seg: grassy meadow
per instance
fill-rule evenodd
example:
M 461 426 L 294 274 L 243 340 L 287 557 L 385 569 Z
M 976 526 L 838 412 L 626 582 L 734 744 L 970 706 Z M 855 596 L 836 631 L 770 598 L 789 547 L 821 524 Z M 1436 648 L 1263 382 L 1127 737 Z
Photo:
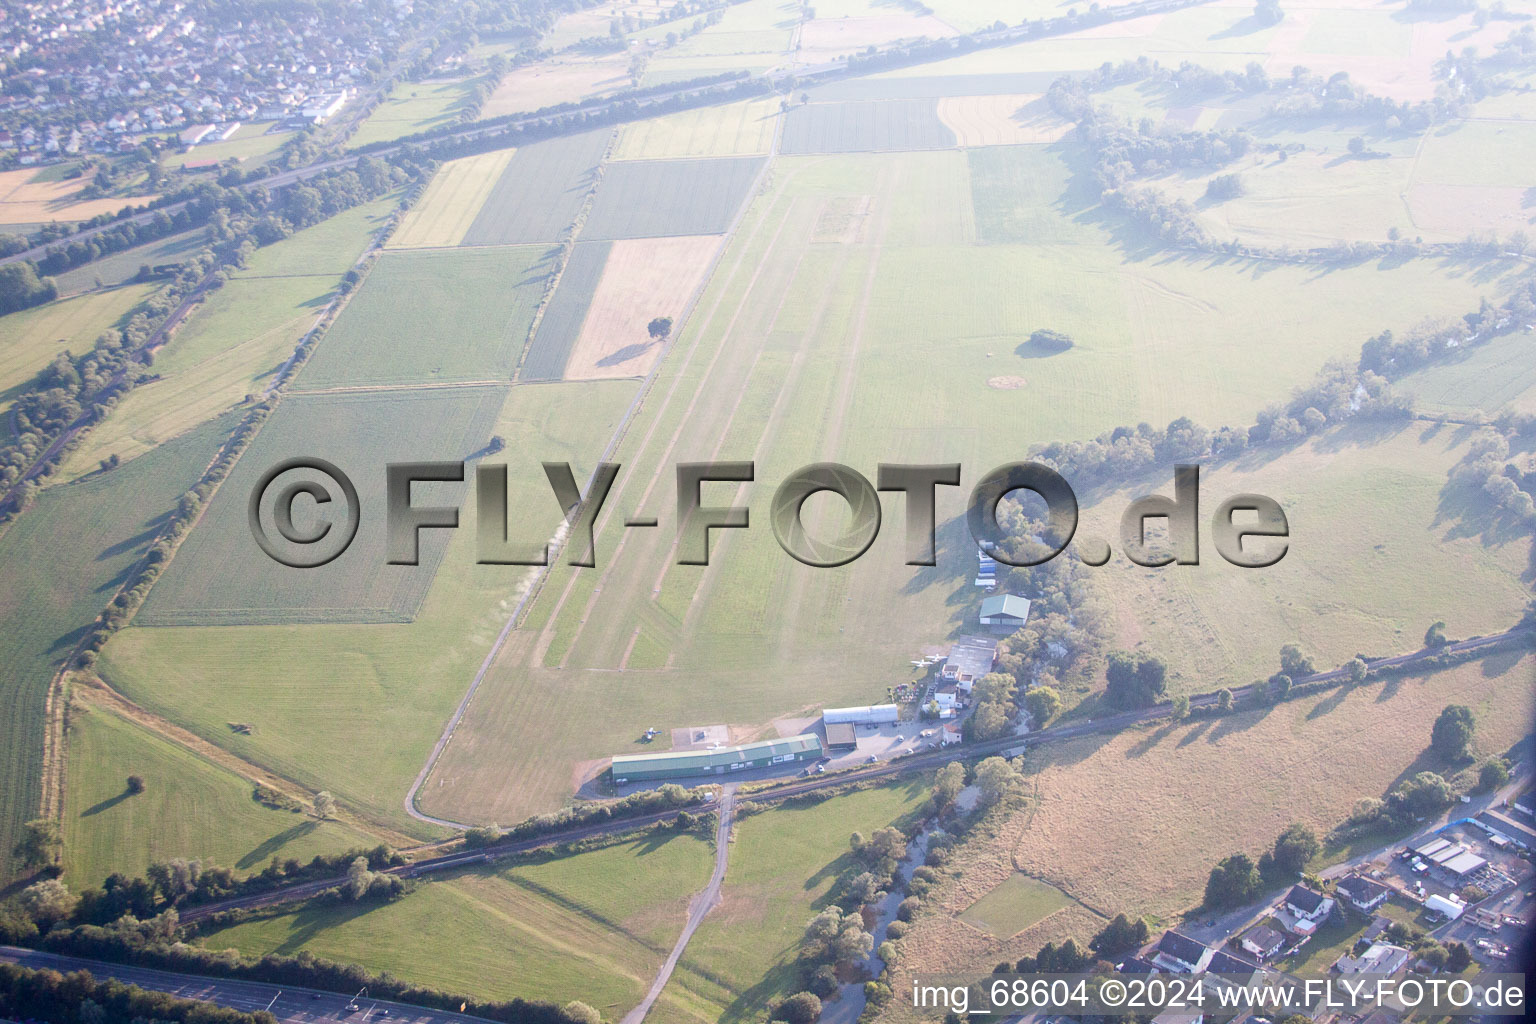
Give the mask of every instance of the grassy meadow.
M 708 880 L 713 854 L 709 843 L 693 834 L 656 833 L 590 852 L 462 872 L 421 884 L 414 893 L 386 906 L 335 906 L 269 914 L 208 935 L 201 942 L 210 949 L 235 948 L 248 955 L 306 952 L 355 962 L 415 983 L 486 998 L 581 999 L 615 1021 L 639 1001 L 683 925 L 688 901 Z M 450 958 L 440 955 L 444 947 L 455 950 Z
M 106 710 L 77 704 L 71 711 L 68 733 L 68 776 L 64 817 L 67 882 L 77 889 L 98 884 L 110 873 L 140 876 L 149 863 L 179 857 L 237 869 L 241 874 L 262 870 L 273 857 L 306 861 L 321 853 L 331 854 L 374 843 L 369 838 L 335 821 L 319 821 L 305 814 L 268 808 L 252 799 L 252 783 Z M 145 781 L 145 791 L 131 795 L 126 786 L 127 775 L 137 775 Z
M 7 667 L 0 679 L 6 711 L 0 735 L 0 774 L 8 783 L 0 789 L 0 878 L 10 878 L 15 866 L 11 858 L 21 823 L 35 816 L 40 789 L 45 700 L 51 677 L 147 549 L 182 494 L 195 483 L 235 422 L 225 417 L 164 445 L 143 459 L 87 481 L 49 489 L 40 495 L 34 508 L 0 533 L 0 564 L 5 566 L 6 586 L 0 589 L 0 659 Z

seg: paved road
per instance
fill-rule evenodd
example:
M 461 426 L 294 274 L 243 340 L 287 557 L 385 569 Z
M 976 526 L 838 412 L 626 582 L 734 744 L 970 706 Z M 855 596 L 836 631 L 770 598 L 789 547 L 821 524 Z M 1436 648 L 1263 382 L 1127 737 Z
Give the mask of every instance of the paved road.
M 643 1001 L 622 1018 L 621 1024 L 641 1024 L 666 985 L 694 933 L 705 917 L 720 901 L 721 889 L 728 865 L 731 827 L 737 787 L 729 784 L 724 786 L 719 805 L 715 866 L 707 886 L 690 903 L 688 920 L 671 953 L 660 969 Z
M 398 1021 L 407 1024 L 479 1024 L 485 1019 L 446 1011 L 428 1009 L 390 1001 L 361 998 L 355 1011 L 349 1011 L 350 997 L 333 993 L 254 982 L 208 978 L 99 962 L 9 946 L 0 946 L 0 961 L 35 969 L 52 969 L 65 972 L 83 970 L 100 979 L 112 978 L 147 989 L 170 993 L 183 998 L 202 1000 L 246 1012 L 267 1010 L 286 1024 L 308 1024 L 319 1021 Z

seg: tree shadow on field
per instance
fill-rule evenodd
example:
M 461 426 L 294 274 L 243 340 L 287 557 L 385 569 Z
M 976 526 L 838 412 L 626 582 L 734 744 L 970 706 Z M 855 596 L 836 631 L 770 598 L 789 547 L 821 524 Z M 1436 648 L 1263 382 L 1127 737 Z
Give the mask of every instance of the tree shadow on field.
M 1176 744 L 1179 749 L 1193 744 L 1205 735 L 1212 727 L 1214 720 L 1207 718 L 1195 724 Z
M 106 811 L 128 799 L 132 795 L 127 789 L 113 796 L 98 802 L 80 813 L 81 818 L 94 816 Z
M 1354 687 L 1349 685 L 1343 685 L 1332 691 L 1309 710 L 1305 717 L 1305 721 L 1313 721 L 1330 713 L 1342 705 L 1348 698 Z
M 322 905 L 308 904 L 294 915 L 290 932 L 272 952 L 282 955 L 293 955 L 299 952 L 320 934 L 343 925 L 388 905 L 377 901 L 343 904 L 329 903 Z
M 978 588 L 971 586 L 971 577 L 967 567 L 968 561 L 975 559 L 978 550 L 962 513 L 935 526 L 935 566 L 912 566 L 912 577 L 901 587 L 901 593 L 908 597 L 916 596 L 935 586 L 951 588 L 945 600 L 946 606 L 952 608 L 963 607 L 977 600 Z M 979 630 L 979 625 L 964 623 L 951 632 L 949 639 L 953 639 L 967 632 Z
M 1268 27 L 1255 16 L 1251 15 L 1222 30 L 1208 36 L 1208 41 L 1216 41 L 1247 36 L 1263 30 Z
M 270 837 L 241 857 L 236 863 L 236 867 L 244 870 L 268 860 L 288 844 L 310 834 L 318 828 L 318 821 L 307 820 Z
M 1215 727 L 1206 735 L 1205 740 L 1208 744 L 1215 744 L 1231 734 L 1245 731 L 1263 722 L 1274 709 L 1274 704 L 1246 709 L 1240 709 L 1218 717 Z
M 96 561 L 102 561 L 128 552 L 153 540 L 172 516 L 172 512 L 166 511 L 145 522 L 139 532 L 133 536 L 117 542 L 102 549 L 96 556 Z
M 1126 757 L 1131 758 L 1139 758 L 1152 751 L 1182 726 L 1188 726 L 1188 722 L 1175 722 L 1169 721 L 1154 729 L 1147 730 L 1146 735 L 1126 751 Z

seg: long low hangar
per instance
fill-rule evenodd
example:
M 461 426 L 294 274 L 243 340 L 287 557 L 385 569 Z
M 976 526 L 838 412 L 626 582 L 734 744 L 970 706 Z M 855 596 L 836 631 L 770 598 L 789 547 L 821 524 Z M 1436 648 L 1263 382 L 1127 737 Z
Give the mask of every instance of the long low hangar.
M 792 762 L 814 760 L 822 756 L 823 748 L 819 738 L 812 733 L 791 737 L 710 749 L 614 756 L 612 767 L 614 782 L 621 783 L 719 774 Z

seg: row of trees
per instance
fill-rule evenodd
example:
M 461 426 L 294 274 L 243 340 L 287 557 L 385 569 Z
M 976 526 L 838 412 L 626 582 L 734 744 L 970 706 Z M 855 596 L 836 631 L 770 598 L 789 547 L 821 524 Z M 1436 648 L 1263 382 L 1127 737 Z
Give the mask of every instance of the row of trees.
M 276 1018 L 264 1011 L 246 1012 L 127 985 L 112 979 L 98 980 L 85 970 L 64 974 L 51 970 L 34 970 L 9 964 L 0 964 L 0 1015 L 20 1020 L 39 1020 L 59 1024 L 115 1024 L 121 1022 L 164 1024 L 275 1024 Z

